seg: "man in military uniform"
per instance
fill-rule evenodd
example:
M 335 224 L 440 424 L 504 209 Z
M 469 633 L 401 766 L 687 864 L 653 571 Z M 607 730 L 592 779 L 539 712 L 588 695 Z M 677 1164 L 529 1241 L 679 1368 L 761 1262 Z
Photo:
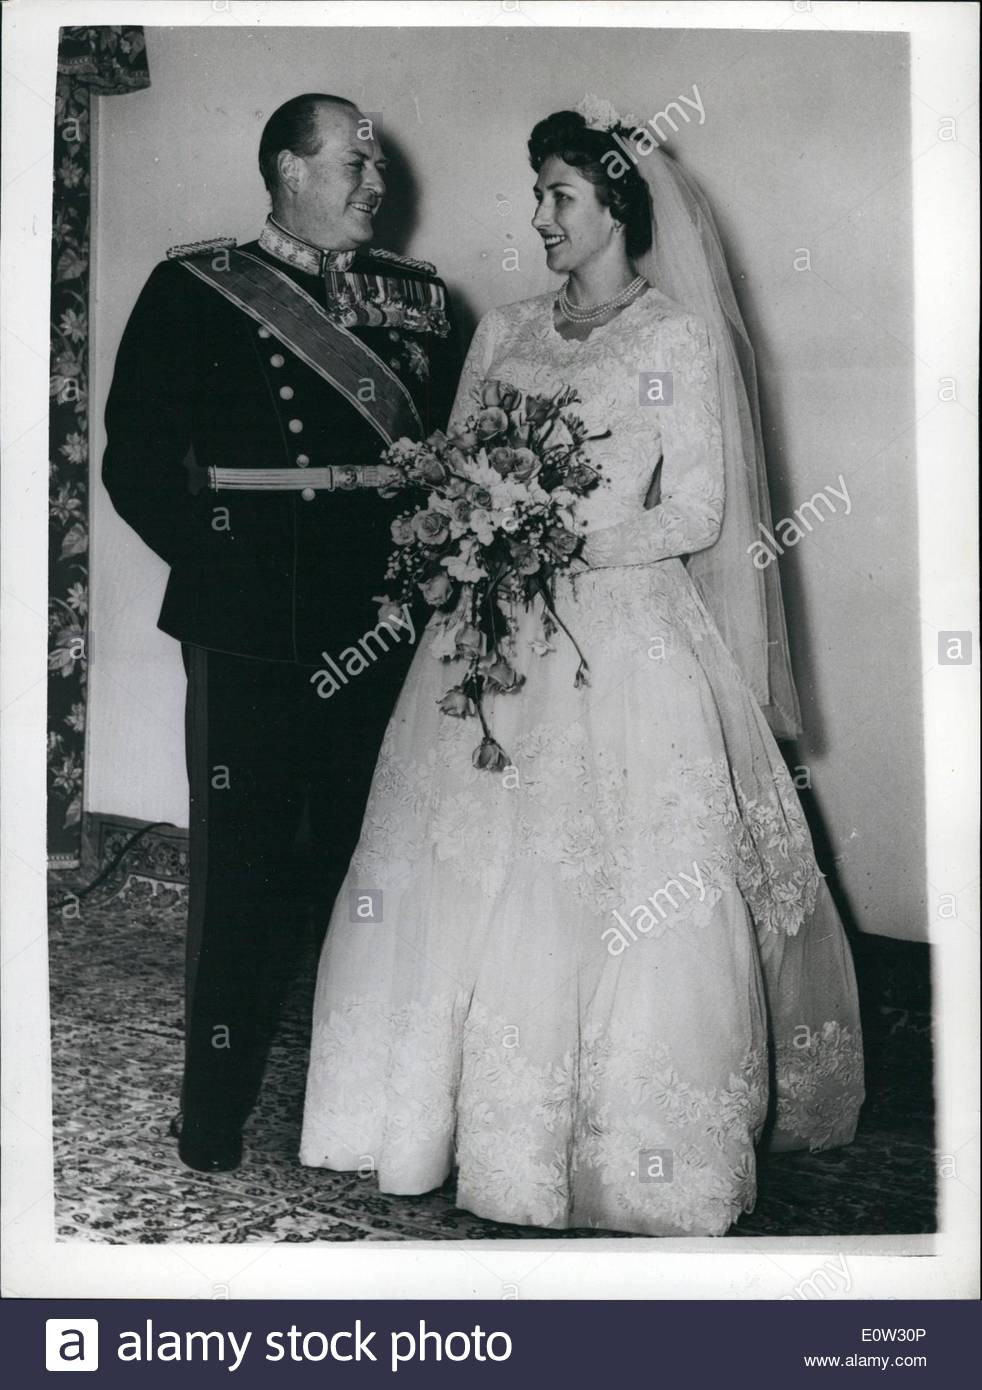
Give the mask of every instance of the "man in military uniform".
M 241 1132 L 257 1095 L 279 1007 L 303 935 L 293 846 L 305 826 L 313 869 L 306 886 L 324 925 L 355 845 L 381 737 L 411 658 L 419 623 L 409 608 L 382 625 L 373 596 L 382 592 L 396 502 L 385 500 L 380 452 L 396 437 L 421 437 L 445 424 L 459 368 L 443 284 L 430 264 L 368 248 L 384 190 L 384 158 L 373 122 L 345 99 L 315 94 L 294 98 L 270 117 L 260 144 L 260 168 L 271 195 L 272 213 L 259 239 L 238 249 L 229 239 L 174 248 L 152 273 L 125 328 L 108 402 L 104 480 L 116 509 L 171 569 L 158 626 L 181 642 L 188 676 L 186 734 L 191 826 L 191 879 L 187 969 L 185 1074 L 181 1112 L 172 1125 L 184 1163 L 206 1172 L 232 1169 L 241 1161 Z

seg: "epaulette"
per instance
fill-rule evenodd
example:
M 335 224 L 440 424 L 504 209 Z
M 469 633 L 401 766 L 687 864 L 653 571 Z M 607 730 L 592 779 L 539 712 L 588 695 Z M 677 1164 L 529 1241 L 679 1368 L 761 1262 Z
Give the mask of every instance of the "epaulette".
M 237 243 L 235 238 L 223 237 L 177 245 L 167 249 L 166 255 L 168 259 L 182 259 L 190 256 L 212 254 L 222 250 L 227 250 L 235 248 Z
M 386 250 L 369 247 L 366 253 L 371 256 L 433 276 L 437 274 L 435 265 L 427 261 L 402 255 Z

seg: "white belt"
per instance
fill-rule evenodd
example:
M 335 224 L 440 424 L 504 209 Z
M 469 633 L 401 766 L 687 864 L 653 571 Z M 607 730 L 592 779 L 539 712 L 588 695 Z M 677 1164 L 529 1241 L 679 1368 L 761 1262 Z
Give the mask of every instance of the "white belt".
M 399 477 L 398 471 L 386 465 L 348 465 L 290 469 L 241 469 L 210 466 L 207 471 L 209 487 L 214 490 L 281 491 L 353 490 L 359 488 L 379 488 Z

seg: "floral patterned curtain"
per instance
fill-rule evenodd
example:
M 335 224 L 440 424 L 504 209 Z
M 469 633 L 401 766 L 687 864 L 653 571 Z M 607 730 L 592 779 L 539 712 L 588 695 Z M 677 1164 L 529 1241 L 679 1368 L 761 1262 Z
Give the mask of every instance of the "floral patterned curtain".
M 90 201 L 90 114 L 92 95 L 124 94 L 147 87 L 150 82 L 141 27 L 103 26 L 60 30 L 55 110 L 49 440 L 49 525 L 48 852 L 51 863 L 67 865 L 78 861 L 80 846 L 85 738 L 87 654 L 89 421 L 88 416 L 88 316 Z

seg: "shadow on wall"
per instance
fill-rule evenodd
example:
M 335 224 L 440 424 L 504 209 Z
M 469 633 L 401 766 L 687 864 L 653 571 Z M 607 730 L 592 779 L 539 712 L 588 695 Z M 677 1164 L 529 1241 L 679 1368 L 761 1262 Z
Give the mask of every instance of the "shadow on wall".
M 388 168 L 386 172 L 386 194 L 375 223 L 374 241 L 377 246 L 405 255 L 412 244 L 419 218 L 420 184 L 411 163 L 398 139 L 386 129 L 383 136 Z M 461 352 L 466 352 L 477 325 L 479 315 L 472 305 L 466 285 L 450 283 L 448 289 Z
M 420 193 L 419 181 L 400 141 L 386 129 L 384 133 L 384 152 L 388 162 L 385 178 L 386 190 L 382 205 L 375 220 L 375 242 L 380 246 L 405 255 L 417 228 Z

